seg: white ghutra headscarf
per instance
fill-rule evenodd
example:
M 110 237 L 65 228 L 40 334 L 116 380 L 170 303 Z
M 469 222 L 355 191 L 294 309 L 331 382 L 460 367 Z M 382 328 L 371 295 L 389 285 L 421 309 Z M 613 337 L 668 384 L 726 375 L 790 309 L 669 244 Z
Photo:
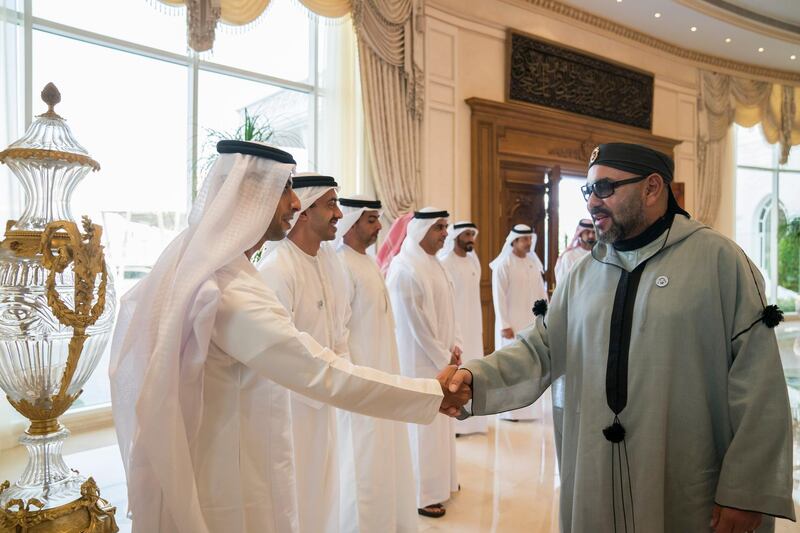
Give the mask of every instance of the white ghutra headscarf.
M 189 446 L 190 439 L 199 431 L 203 390 L 203 372 L 220 295 L 215 273 L 242 255 L 263 237 L 273 217 L 279 200 L 296 164 L 290 154 L 263 144 L 239 141 L 221 141 L 218 145 L 219 157 L 211 169 L 194 204 L 188 220 L 188 227 L 169 244 L 148 275 L 123 297 L 112 343 L 109 373 L 115 425 L 128 483 L 129 505 L 140 531 L 157 531 L 161 513 L 168 513 L 181 533 L 207 532 L 200 506 Z
M 469 221 L 460 221 L 449 226 L 448 233 L 444 246 L 437 254 L 440 260 L 443 260 L 452 253 L 454 253 L 456 240 L 463 232 L 470 230 L 474 231 L 477 237 L 479 232 L 477 226 L 473 223 Z M 477 259 L 477 256 L 473 249 L 468 255 Z
M 300 209 L 292 216 L 290 232 L 296 223 L 300 215 L 311 207 L 315 202 L 329 191 L 334 190 L 338 191 L 338 185 L 333 177 L 325 176 L 316 173 L 307 172 L 296 174 L 293 179 L 293 189 L 300 203 Z M 259 268 L 268 255 L 279 246 L 282 241 L 269 241 L 264 244 L 257 268 Z M 323 243 L 322 248 L 327 249 L 331 248 L 331 245 Z M 339 231 L 337 228 L 337 237 Z
M 531 250 L 527 256 L 535 263 L 540 273 L 544 272 L 544 268 L 538 256 L 535 252 L 535 248 L 537 241 L 537 236 L 530 226 L 523 224 L 516 224 L 509 232 L 500 253 L 489 265 L 492 270 L 508 259 L 513 252 L 512 245 L 514 241 L 518 238 L 526 236 L 531 236 L 532 240 L 531 246 Z
M 339 199 L 340 208 L 343 214 L 343 218 L 338 222 L 337 227 L 336 238 L 334 242 L 334 248 L 337 250 L 342 246 L 344 237 L 349 231 L 358 221 L 365 212 L 370 211 L 378 211 L 378 217 L 382 216 L 382 205 L 380 201 L 367 199 L 363 194 L 351 197 Z

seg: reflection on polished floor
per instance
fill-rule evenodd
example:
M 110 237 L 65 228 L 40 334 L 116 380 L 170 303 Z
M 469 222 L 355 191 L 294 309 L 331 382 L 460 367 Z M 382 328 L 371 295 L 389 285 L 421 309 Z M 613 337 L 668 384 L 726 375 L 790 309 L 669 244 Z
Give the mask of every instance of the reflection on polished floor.
M 559 482 L 555 464 L 555 453 L 549 407 L 549 394 L 537 407 L 540 417 L 534 421 L 514 423 L 491 418 L 488 435 L 469 435 L 457 439 L 459 478 L 462 488 L 446 505 L 448 513 L 441 519 L 419 518 L 420 533 L 442 532 L 453 533 L 556 533 L 558 529 L 558 496 Z M 70 467 L 94 476 L 101 488 L 102 496 L 117 506 L 117 518 L 121 533 L 131 533 L 131 523 L 125 516 L 127 497 L 123 470 L 112 428 L 70 436 L 65 446 L 66 461 Z M 0 479 L 16 479 L 24 465 L 26 451 L 18 447 L 3 453 L 0 459 Z M 779 519 L 776 529 L 778 533 L 800 533 L 800 525 Z M 795 466 L 795 493 L 796 511 L 800 516 L 800 469 Z M 800 449 L 795 433 L 795 465 L 800 465 Z

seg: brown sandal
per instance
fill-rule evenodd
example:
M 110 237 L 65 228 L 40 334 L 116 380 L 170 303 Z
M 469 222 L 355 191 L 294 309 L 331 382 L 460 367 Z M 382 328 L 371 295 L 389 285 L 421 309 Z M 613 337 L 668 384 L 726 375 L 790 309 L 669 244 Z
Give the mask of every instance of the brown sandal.
M 418 514 L 424 516 L 432 518 L 439 518 L 445 515 L 446 509 L 440 504 L 434 504 L 423 508 L 418 508 Z

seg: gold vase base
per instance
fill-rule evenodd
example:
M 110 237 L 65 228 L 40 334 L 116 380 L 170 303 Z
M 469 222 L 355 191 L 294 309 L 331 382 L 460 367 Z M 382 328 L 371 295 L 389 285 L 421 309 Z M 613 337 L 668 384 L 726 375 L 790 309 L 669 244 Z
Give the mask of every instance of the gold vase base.
M 116 508 L 100 497 L 99 489 L 91 476 L 81 487 L 81 497 L 71 502 L 57 507 L 46 509 L 37 508 L 41 502 L 34 499 L 27 501 L 17 500 L 8 502 L 5 509 L 0 511 L 0 533 L 117 533 L 119 529 L 115 520 Z

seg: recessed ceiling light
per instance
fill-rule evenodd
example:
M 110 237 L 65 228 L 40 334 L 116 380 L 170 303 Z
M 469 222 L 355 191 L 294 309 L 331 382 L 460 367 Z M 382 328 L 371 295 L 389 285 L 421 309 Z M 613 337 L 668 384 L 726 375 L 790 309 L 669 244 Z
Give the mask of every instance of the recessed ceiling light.
M 697 31 L 697 27 L 693 26 L 689 29 L 693 32 L 696 32 Z
M 618 4 L 619 3 L 620 3 L 624 0 L 616 0 Z
M 726 38 L 725 41 L 726 43 L 730 43 L 731 42 L 731 38 Z
M 796 60 L 797 56 L 793 54 L 793 55 L 790 56 L 791 61 L 792 60 Z
M 660 12 L 656 12 L 654 15 L 655 18 L 659 18 L 661 17 L 661 13 Z
M 759 47 L 758 50 L 758 52 L 764 52 L 765 49 L 763 47 Z

